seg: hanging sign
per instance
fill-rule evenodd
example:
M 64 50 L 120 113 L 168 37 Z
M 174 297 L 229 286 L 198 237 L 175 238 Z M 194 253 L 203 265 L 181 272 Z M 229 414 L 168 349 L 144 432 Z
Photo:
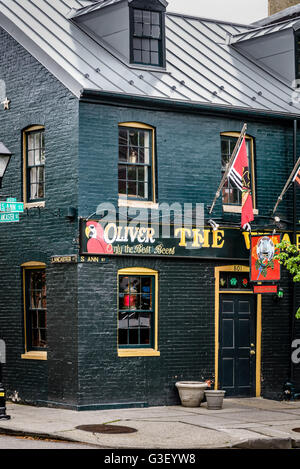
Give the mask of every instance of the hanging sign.
M 276 294 L 278 291 L 278 286 L 276 285 L 254 285 L 254 286 L 253 290 L 254 294 L 264 294 L 269 293 Z
M 250 261 L 250 282 L 272 282 L 280 280 L 280 264 L 274 257 L 277 252 L 276 245 L 280 243 L 280 235 L 269 235 L 266 234 L 262 235 L 255 235 L 251 236 Z

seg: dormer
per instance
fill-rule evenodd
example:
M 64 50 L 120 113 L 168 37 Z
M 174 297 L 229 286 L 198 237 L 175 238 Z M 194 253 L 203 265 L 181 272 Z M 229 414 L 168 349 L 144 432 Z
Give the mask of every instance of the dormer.
M 300 78 L 300 23 L 299 18 L 293 20 L 251 30 L 245 33 L 235 35 L 228 38 L 228 43 L 249 59 L 253 59 L 256 63 L 291 85 L 295 79 Z
M 103 0 L 76 11 L 72 16 L 71 20 L 98 42 L 129 65 L 140 68 L 152 68 L 156 69 L 165 67 L 166 60 L 165 47 L 165 15 L 167 4 L 166 0 Z

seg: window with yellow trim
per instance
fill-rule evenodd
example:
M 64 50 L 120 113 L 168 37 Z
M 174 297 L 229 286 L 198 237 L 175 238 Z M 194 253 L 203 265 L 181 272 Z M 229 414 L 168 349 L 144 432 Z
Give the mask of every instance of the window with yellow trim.
M 225 132 L 221 134 L 221 157 L 222 177 L 225 172 L 230 158 L 237 142 L 240 133 L 232 132 Z M 242 194 L 240 190 L 228 179 L 227 179 L 222 189 L 222 200 L 223 206 L 228 206 L 229 210 L 231 205 L 233 210 L 235 207 L 240 207 L 242 204 Z M 254 143 L 253 138 L 249 136 L 245 136 L 246 145 L 249 165 L 249 170 L 253 202 L 253 206 L 255 209 L 255 182 L 254 159 Z
M 46 350 L 47 344 L 47 308 L 46 285 L 46 273 L 45 268 L 37 266 L 29 266 L 27 267 L 23 267 L 23 278 L 24 300 L 24 317 L 25 339 L 25 352 Z
M 158 276 L 157 272 L 150 269 L 142 269 L 133 268 L 125 270 L 123 268 L 118 274 L 118 349 L 148 349 L 157 350 L 157 287 Z
M 119 125 L 119 148 L 118 171 L 118 190 L 120 198 L 126 198 L 132 200 L 155 201 L 155 168 L 154 145 L 154 128 L 145 124 L 133 123 L 124 123 Z
M 24 201 L 29 203 L 39 201 L 43 201 L 45 197 L 45 151 L 44 128 L 45 127 L 36 125 L 28 128 L 23 131 L 23 193 Z

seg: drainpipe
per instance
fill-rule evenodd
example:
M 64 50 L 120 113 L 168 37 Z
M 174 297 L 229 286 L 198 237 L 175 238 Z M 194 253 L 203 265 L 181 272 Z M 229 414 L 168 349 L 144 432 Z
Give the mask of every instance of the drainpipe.
M 291 345 L 295 335 L 295 326 L 296 302 L 296 285 L 293 281 L 292 288 L 292 304 L 291 327 Z M 296 244 L 297 219 L 296 193 L 297 187 L 296 189 L 296 184 L 293 184 L 293 244 Z M 297 159 L 297 118 L 293 122 L 293 166 L 295 166 Z M 294 365 L 291 359 L 290 361 L 290 381 L 293 382 L 294 376 Z

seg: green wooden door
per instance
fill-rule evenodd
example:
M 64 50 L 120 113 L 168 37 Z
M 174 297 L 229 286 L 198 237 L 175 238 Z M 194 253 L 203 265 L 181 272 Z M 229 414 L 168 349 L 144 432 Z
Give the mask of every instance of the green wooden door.
M 220 389 L 226 390 L 226 396 L 242 396 L 249 397 L 255 395 L 255 312 L 254 304 L 255 300 L 254 295 L 240 294 L 224 294 L 220 296 L 220 325 L 219 348 L 219 383 Z

